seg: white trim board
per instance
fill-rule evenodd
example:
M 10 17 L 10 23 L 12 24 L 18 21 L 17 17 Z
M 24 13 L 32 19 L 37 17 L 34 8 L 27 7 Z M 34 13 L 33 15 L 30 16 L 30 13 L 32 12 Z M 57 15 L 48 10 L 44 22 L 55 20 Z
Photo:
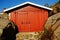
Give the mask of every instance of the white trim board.
M 9 8 L 3 11 L 5 12 L 13 9 L 24 5 L 28 3 L 35 6 L 43 8 L 49 10 L 53 10 L 53 9 L 40 5 L 30 2 L 27 2 L 20 4 L 16 6 Z

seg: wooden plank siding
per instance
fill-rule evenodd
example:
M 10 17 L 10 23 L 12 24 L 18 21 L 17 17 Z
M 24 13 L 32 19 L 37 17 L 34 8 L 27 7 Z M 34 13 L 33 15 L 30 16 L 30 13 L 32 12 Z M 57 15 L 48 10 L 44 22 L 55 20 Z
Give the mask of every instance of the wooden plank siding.
M 13 21 L 18 27 L 19 32 L 34 32 L 43 31 L 43 30 L 44 26 L 43 28 L 45 21 L 46 23 L 46 21 L 48 17 L 48 11 L 44 9 L 40 8 L 42 9 L 30 6 L 26 6 L 26 7 L 16 10 L 12 12 L 10 12 L 9 20 Z

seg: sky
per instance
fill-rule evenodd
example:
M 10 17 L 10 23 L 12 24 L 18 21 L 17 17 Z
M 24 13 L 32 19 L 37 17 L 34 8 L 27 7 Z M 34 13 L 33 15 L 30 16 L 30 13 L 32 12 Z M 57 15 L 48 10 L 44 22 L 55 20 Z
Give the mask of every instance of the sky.
M 27 1 L 35 3 L 35 4 L 44 5 L 47 3 L 50 5 L 56 4 L 55 3 L 59 0 L 0 0 L 0 13 L 3 9 L 4 8 L 8 9 L 9 8 L 23 3 Z

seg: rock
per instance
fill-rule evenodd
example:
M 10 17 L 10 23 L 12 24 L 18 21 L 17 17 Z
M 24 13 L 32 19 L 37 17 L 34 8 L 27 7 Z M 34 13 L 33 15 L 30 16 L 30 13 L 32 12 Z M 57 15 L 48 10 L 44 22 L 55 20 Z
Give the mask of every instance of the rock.
M 3 28 L 5 28 L 10 21 L 8 19 L 8 14 L 0 14 L 0 36 L 2 34 Z
M 43 39 L 50 40 L 60 40 L 60 30 L 59 32 L 60 26 L 60 13 L 56 13 L 58 14 L 53 15 L 50 17 L 48 19 L 45 25 L 44 26 L 45 29 L 44 32 L 42 39 L 45 40 Z
M 41 40 L 41 35 L 42 37 L 43 32 L 21 32 L 16 35 L 16 40 Z
M 8 19 L 8 14 L 0 14 L 0 29 L 4 28 L 10 21 Z

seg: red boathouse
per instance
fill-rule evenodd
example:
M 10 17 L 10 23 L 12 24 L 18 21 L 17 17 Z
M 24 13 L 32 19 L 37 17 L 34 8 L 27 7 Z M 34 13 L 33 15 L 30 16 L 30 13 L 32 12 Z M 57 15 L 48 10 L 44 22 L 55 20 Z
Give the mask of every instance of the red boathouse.
M 29 2 L 25 2 L 25 3 L 12 7 L 5 10 L 3 10 L 7 13 L 9 13 L 9 20 L 13 21 L 17 26 L 20 33 L 21 32 L 34 32 L 43 31 L 43 30 L 44 26 L 43 28 L 45 21 L 46 23 L 46 21 L 48 17 L 48 12 L 52 10 L 53 9 L 43 6 L 33 3 Z

